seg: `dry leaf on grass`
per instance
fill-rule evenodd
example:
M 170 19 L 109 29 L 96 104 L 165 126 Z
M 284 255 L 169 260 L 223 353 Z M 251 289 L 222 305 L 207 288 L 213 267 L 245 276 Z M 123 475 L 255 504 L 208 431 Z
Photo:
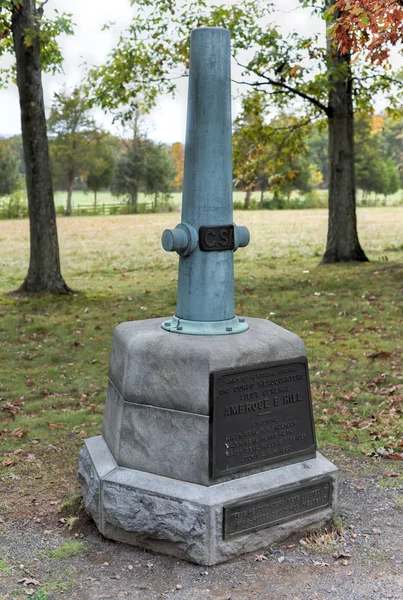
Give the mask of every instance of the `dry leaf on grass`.
M 25 586 L 32 585 L 36 586 L 40 586 L 40 585 L 39 581 L 33 578 L 28 578 L 26 577 L 16 582 L 21 584 L 21 583 Z
M 22 426 L 20 426 L 13 431 L 12 435 L 16 438 L 21 438 L 27 436 L 30 430 Z
M 391 352 L 383 351 L 376 351 L 369 355 L 367 355 L 367 358 L 373 359 L 380 358 L 388 358 L 391 354 Z

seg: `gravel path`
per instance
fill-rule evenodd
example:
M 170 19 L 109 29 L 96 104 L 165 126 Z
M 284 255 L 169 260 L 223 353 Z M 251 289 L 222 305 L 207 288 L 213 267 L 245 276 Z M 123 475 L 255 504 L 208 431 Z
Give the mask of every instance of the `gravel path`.
M 35 516 L 25 520 L 0 521 L 0 599 L 32 597 L 36 600 L 90 600 L 95 599 L 116 600 L 123 598 L 142 600 L 322 600 L 382 600 L 386 599 L 403 600 L 403 488 L 397 483 L 402 481 L 402 465 L 385 461 L 338 456 L 330 457 L 341 469 L 340 513 L 343 525 L 342 534 L 324 531 L 296 536 L 279 544 L 214 567 L 201 567 L 175 559 L 105 540 L 86 516 L 82 514 L 70 533 L 59 516 Z M 85 551 L 78 556 L 63 558 L 63 550 L 71 548 Z M 51 554 L 58 546 L 62 550 L 61 557 Z

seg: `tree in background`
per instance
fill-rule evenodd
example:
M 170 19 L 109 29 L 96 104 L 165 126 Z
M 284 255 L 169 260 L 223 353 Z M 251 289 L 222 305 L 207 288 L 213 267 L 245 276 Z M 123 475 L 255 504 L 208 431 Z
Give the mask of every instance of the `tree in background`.
M 353 64 L 349 52 L 342 52 L 333 34 L 329 31 L 327 48 L 321 47 L 317 37 L 294 34 L 282 36 L 278 29 L 267 24 L 267 14 L 271 7 L 250 0 L 240 0 L 230 6 L 210 6 L 203 0 L 187 3 L 186 8 L 180 3 L 144 0 L 137 10 L 132 22 L 102 67 L 93 70 L 89 76 L 94 100 L 103 107 L 118 111 L 123 119 L 130 117 L 139 99 L 150 108 L 159 94 L 173 91 L 175 84 L 172 74 L 182 64 L 186 73 L 189 52 L 188 43 L 190 30 L 202 25 L 227 27 L 231 32 L 233 55 L 243 70 L 242 82 L 266 92 L 276 112 L 313 120 L 327 118 L 329 130 L 329 220 L 327 246 L 322 262 L 355 261 L 368 260 L 358 241 L 356 221 L 353 124 L 355 106 L 370 107 L 379 89 L 384 93 L 392 90 L 392 75 L 356 59 Z M 326 19 L 325 9 L 329 7 L 328 0 L 301 0 L 302 6 L 311 6 Z M 398 94 L 388 94 L 391 104 L 398 104 Z M 338 13 L 332 13 L 331 19 L 338 19 Z
M 70 95 L 65 92 L 55 93 L 48 121 L 49 130 L 57 136 L 50 141 L 50 150 L 54 179 L 59 184 L 65 185 L 67 190 L 66 215 L 71 215 L 73 187 L 75 180 L 80 177 L 85 178 L 93 159 L 92 144 L 99 135 L 95 122 L 90 113 L 90 107 L 84 95 L 80 89 L 76 88 Z
M 177 172 L 174 166 L 167 150 L 163 145 L 151 143 L 147 146 L 146 155 L 146 175 L 142 187 L 142 191 L 148 195 L 153 195 L 154 199 L 154 209 L 157 210 L 158 201 L 161 195 L 166 200 L 173 188 L 173 183 L 177 174 Z
M 115 163 L 117 159 L 117 147 L 119 140 L 105 133 L 101 133 L 96 139 L 92 141 L 90 150 L 91 158 L 89 162 L 86 177 L 86 182 L 88 189 L 94 193 L 94 211 L 97 207 L 97 195 L 100 190 L 109 188 L 113 180 Z
M 299 189 L 304 192 L 308 189 L 308 181 L 310 177 L 310 170 L 306 158 L 308 151 L 305 141 L 305 132 L 304 127 L 307 123 L 295 117 L 283 114 L 269 121 L 269 109 L 268 96 L 258 90 L 254 90 L 242 97 L 242 110 L 234 122 L 233 147 L 233 165 L 234 183 L 236 187 L 240 187 L 246 192 L 244 204 L 245 208 L 249 207 L 252 191 L 260 189 L 260 207 L 263 207 L 263 195 L 266 190 L 273 190 L 275 206 L 280 205 L 280 195 L 285 194 L 289 200 L 292 190 Z
M 322 179 L 322 187 L 326 188 L 328 187 L 329 173 L 328 148 L 328 141 L 327 122 L 322 120 L 315 123 L 313 125 L 309 131 L 306 141 L 309 151 L 310 162 L 314 165 L 315 169 L 321 173 Z
M 369 193 L 373 192 L 377 195 L 382 194 L 386 200 L 387 196 L 396 192 L 399 188 L 399 176 L 396 167 L 392 158 L 385 155 L 382 146 L 382 125 L 377 117 L 364 115 L 356 119 L 355 136 L 356 146 L 357 150 L 356 155 L 356 177 L 357 187 L 361 189 L 363 194 L 362 203 L 368 203 L 368 197 Z
M 244 208 L 249 209 L 252 192 L 256 189 L 261 189 L 261 205 L 263 201 L 263 194 L 268 186 L 268 166 L 267 145 L 269 141 L 269 129 L 265 122 L 265 115 L 267 108 L 264 95 L 256 90 L 242 97 L 242 110 L 234 122 L 232 146 L 233 158 L 233 177 L 235 187 L 240 188 L 245 192 Z
M 163 146 L 156 144 L 136 133 L 134 138 L 127 147 L 125 152 L 120 156 L 116 163 L 114 180 L 111 187 L 112 193 L 116 196 L 123 196 L 127 198 L 132 211 L 137 213 L 138 193 L 153 194 L 156 208 L 159 194 L 165 195 L 171 188 L 176 173 L 168 154 Z
M 48 291 L 58 293 L 65 293 L 70 291 L 61 274 L 54 201 L 48 146 L 42 84 L 42 68 L 54 73 L 61 68 L 62 56 L 56 38 L 62 32 L 72 34 L 71 20 L 69 15 L 59 15 L 51 22 L 44 14 L 44 2 L 37 8 L 35 0 L 0 0 L 0 55 L 11 54 L 15 56 L 16 62 L 9 70 L 2 70 L 2 84 L 6 85 L 16 79 L 19 93 L 21 113 L 21 122 L 25 164 L 30 226 L 30 255 L 28 272 L 19 292 L 34 293 Z
M 18 170 L 19 164 L 17 157 L 13 154 L 5 140 L 0 140 L 0 196 L 10 196 L 18 187 L 20 178 Z
M 184 167 L 184 148 L 183 144 L 179 142 L 175 142 L 171 148 L 171 153 L 174 166 L 176 170 L 176 175 L 172 183 L 172 187 L 176 190 L 182 190 L 183 183 Z
M 383 118 L 383 125 L 381 133 L 380 141 L 382 149 L 384 155 L 392 160 L 398 172 L 400 179 L 400 187 L 403 187 L 403 119 L 399 119 L 392 117 L 386 117 Z

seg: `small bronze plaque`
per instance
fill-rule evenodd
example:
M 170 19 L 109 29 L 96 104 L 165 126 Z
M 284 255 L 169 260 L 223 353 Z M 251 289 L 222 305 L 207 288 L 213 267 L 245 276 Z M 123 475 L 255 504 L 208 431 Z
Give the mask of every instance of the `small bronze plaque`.
M 302 357 L 288 362 L 275 362 L 247 369 L 217 372 L 211 374 L 211 390 L 210 455 L 211 477 L 214 478 L 237 471 L 241 471 L 299 456 L 312 454 L 316 448 L 308 370 L 306 358 Z
M 307 513 L 330 506 L 332 493 L 332 483 L 330 479 L 322 482 L 293 490 L 277 495 L 267 496 L 261 499 L 231 506 L 224 507 L 223 522 L 223 534 L 225 539 L 278 524 L 286 521 L 290 521 Z
M 201 226 L 199 229 L 199 246 L 202 251 L 215 251 L 234 250 L 234 225 L 223 225 L 221 226 Z

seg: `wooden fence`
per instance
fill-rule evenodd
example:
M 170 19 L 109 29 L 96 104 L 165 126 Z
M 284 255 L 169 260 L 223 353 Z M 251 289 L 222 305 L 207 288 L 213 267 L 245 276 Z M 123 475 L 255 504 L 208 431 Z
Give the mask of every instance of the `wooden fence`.
M 71 214 L 75 216 L 119 215 L 139 213 L 170 212 L 174 210 L 174 205 L 166 201 L 162 201 L 155 206 L 155 202 L 143 203 L 138 203 L 135 207 L 126 203 L 99 203 L 95 206 L 90 204 L 79 204 L 73 205 Z M 0 219 L 11 219 L 26 218 L 28 215 L 28 210 L 26 202 L 17 205 L 4 201 L 0 203 Z M 65 207 L 60 205 L 56 207 L 57 214 L 61 216 L 65 214 Z

